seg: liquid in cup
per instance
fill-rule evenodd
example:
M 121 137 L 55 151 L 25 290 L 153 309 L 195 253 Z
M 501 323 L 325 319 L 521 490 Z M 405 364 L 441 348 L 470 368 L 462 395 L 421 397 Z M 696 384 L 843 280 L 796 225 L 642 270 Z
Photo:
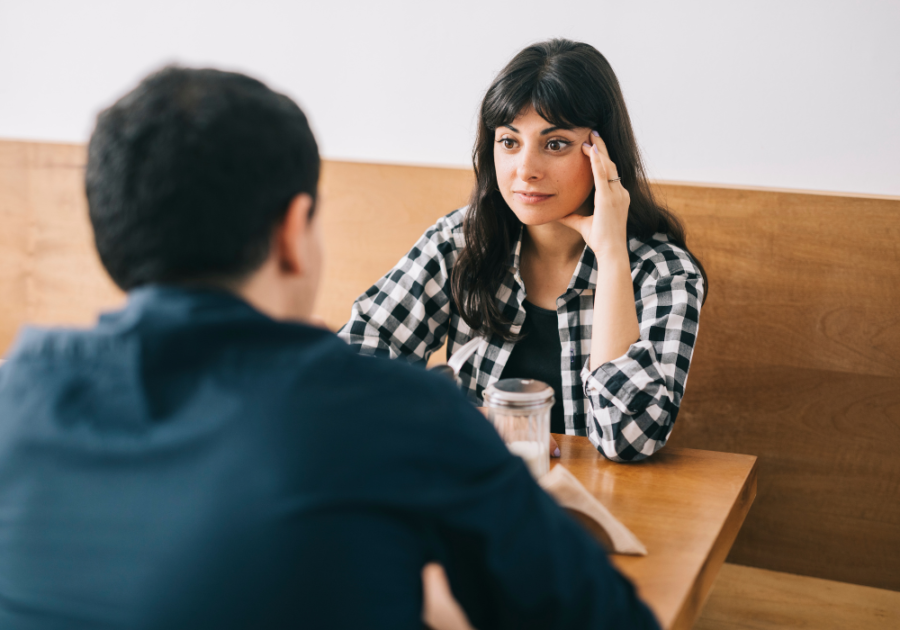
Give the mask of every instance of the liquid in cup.
M 553 389 L 548 385 L 538 380 L 513 378 L 500 380 L 484 391 L 484 402 L 488 412 L 488 417 L 511 452 L 521 457 L 526 463 L 533 476 L 538 479 L 549 471 L 549 443 L 550 411 L 554 402 Z
M 543 445 L 538 441 L 530 441 L 520 440 L 507 444 L 509 450 L 514 454 L 522 458 L 525 462 L 533 476 L 538 479 L 549 471 L 549 450 L 548 445 Z

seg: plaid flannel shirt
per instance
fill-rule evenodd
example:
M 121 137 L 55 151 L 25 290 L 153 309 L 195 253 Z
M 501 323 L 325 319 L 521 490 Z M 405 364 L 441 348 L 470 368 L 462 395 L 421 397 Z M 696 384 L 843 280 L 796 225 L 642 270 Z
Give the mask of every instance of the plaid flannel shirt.
M 597 262 L 591 250 L 586 246 L 566 292 L 557 299 L 558 330 L 563 351 L 560 359 L 566 434 L 586 435 L 602 454 L 615 462 L 645 459 L 665 445 L 679 410 L 697 334 L 703 291 L 702 276 L 689 254 L 669 241 L 662 233 L 645 242 L 631 238 L 628 243 L 640 337 L 625 354 L 590 371 L 591 330 Z M 350 321 L 337 333 L 360 353 L 425 363 L 447 341 L 448 357 L 475 334 L 461 317 L 451 294 L 449 274 L 464 244 L 462 225 L 465 207 L 442 218 L 425 233 L 402 260 L 353 304 Z M 460 382 L 472 402 L 480 404 L 483 390 L 499 379 L 515 344 L 494 335 L 461 369 Z M 521 231 L 495 299 L 516 334 L 520 331 L 527 314 L 522 304 L 527 295 L 518 269 L 522 239 Z

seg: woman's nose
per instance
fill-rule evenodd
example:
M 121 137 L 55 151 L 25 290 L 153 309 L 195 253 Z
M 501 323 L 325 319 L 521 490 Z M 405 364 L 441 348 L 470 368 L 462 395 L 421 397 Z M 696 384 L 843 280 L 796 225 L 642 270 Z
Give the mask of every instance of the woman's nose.
M 532 151 L 526 150 L 519 153 L 520 160 L 517 169 L 517 176 L 522 181 L 535 181 L 540 179 L 542 175 L 542 168 L 540 156 Z

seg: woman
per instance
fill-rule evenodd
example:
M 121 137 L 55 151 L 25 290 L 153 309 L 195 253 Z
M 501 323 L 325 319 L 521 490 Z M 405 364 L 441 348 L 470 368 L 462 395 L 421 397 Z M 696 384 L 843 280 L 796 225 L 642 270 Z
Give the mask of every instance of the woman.
M 489 340 L 461 371 L 462 386 L 476 403 L 485 388 L 500 378 L 529 376 L 553 385 L 557 400 L 551 416 L 551 431 L 587 436 L 606 457 L 619 462 L 643 459 L 665 445 L 677 415 L 694 346 L 706 284 L 703 268 L 686 247 L 684 229 L 675 217 L 655 201 L 647 183 L 619 84 L 606 59 L 590 45 L 557 39 L 527 47 L 502 70 L 484 97 L 473 158 L 477 181 L 469 205 L 444 217 L 426 232 L 402 261 L 354 303 L 351 318 L 339 334 L 362 353 L 424 361 L 449 338 L 448 355 L 477 334 Z

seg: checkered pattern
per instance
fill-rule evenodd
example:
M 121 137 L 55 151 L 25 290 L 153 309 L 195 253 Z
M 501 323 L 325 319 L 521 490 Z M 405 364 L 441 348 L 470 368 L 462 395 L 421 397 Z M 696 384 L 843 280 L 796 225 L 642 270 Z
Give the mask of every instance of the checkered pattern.
M 566 434 L 586 435 L 607 458 L 617 461 L 637 461 L 654 453 L 666 443 L 678 413 L 697 334 L 703 289 L 702 277 L 692 258 L 660 233 L 645 242 L 630 238 L 629 251 L 641 337 L 624 355 L 590 372 L 589 362 L 596 268 L 595 256 L 586 246 L 567 290 L 557 301 L 558 328 L 562 349 L 560 361 Z M 394 268 L 354 302 L 350 320 L 338 334 L 361 353 L 424 363 L 447 339 L 449 356 L 475 334 L 460 316 L 451 295 L 450 272 L 464 244 L 462 225 L 465 208 L 441 218 Z M 469 360 L 460 373 L 461 384 L 471 400 L 480 405 L 483 390 L 499 379 L 515 344 L 492 335 L 488 344 Z M 518 334 L 525 320 L 525 288 L 519 272 L 521 233 L 496 298 L 505 316 L 512 322 L 511 331 Z

